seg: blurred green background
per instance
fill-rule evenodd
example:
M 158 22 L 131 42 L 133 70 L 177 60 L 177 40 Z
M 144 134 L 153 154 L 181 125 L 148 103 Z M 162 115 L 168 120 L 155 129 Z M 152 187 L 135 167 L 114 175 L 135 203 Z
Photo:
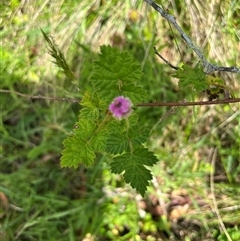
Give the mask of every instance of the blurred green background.
M 1 17 L 0 26 L 1 44 L 0 89 L 9 90 L 11 93 L 0 93 L 1 120 L 0 125 L 0 202 L 0 239 L 5 241 L 20 240 L 52 241 L 129 240 L 187 240 L 197 241 L 206 240 L 240 240 L 240 153 L 240 104 L 213 106 L 166 108 L 137 108 L 142 120 L 152 131 L 149 141 L 149 147 L 157 156 L 160 162 L 153 168 L 154 178 L 144 199 L 123 182 L 122 177 L 110 174 L 108 157 L 100 154 L 91 168 L 61 169 L 59 163 L 62 147 L 62 142 L 72 130 L 78 115 L 80 107 L 78 103 L 26 98 L 15 92 L 33 96 L 37 95 L 80 99 L 86 89 L 90 88 L 89 83 L 94 61 L 101 45 L 108 44 L 130 52 L 143 68 L 142 84 L 149 94 L 148 101 L 157 101 L 162 102 L 192 100 L 192 93 L 178 89 L 177 80 L 170 77 L 174 72 L 153 53 L 154 45 L 162 55 L 174 65 L 184 62 L 194 66 L 199 60 L 184 43 L 174 28 L 147 4 L 141 0 L 112 1 L 100 0 L 55 0 L 35 1 L 3 0 L 0 4 Z M 178 22 L 211 62 L 224 66 L 240 66 L 240 3 L 236 1 L 163 0 L 159 2 Z M 76 78 L 75 82 L 66 77 L 54 64 L 42 35 L 40 28 L 52 37 L 66 57 L 68 63 Z M 225 80 L 227 85 L 234 90 L 236 97 L 240 96 L 240 74 L 215 73 Z M 199 93 L 194 95 L 195 100 L 205 99 L 204 94 Z

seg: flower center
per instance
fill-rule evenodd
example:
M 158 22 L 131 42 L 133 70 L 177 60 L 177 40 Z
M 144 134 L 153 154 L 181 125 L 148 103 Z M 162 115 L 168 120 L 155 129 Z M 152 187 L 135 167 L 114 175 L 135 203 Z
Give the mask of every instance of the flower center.
M 119 108 L 122 106 L 122 102 L 118 101 L 115 103 L 115 105 L 118 109 Z

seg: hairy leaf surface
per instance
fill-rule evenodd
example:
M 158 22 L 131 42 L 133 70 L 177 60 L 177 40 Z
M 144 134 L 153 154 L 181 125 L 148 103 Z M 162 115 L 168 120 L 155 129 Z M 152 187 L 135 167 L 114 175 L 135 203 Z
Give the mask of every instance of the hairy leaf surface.
M 94 72 L 91 78 L 91 81 L 95 90 L 97 91 L 99 96 L 103 97 L 110 100 L 117 96 L 122 96 L 129 97 L 134 104 L 140 101 L 143 101 L 146 96 L 146 93 L 141 86 L 136 86 L 136 83 L 141 78 L 142 72 L 139 64 L 134 62 L 131 56 L 128 52 L 121 52 L 119 49 L 108 46 L 102 46 L 100 55 L 98 60 L 94 62 Z M 134 86 L 137 87 L 134 92 Z M 126 85 L 130 85 L 129 86 L 125 88 Z M 128 93 L 132 93 L 129 96 Z

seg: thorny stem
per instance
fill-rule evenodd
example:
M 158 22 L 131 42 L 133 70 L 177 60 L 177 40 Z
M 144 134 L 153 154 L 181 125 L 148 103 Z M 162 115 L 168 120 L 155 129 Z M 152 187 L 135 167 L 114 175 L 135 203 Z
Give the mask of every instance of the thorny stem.
M 211 63 L 205 58 L 201 51 L 193 42 L 190 38 L 183 30 L 176 21 L 174 16 L 171 15 L 166 12 L 163 8 L 158 5 L 152 0 L 143 0 L 146 2 L 151 6 L 158 12 L 162 15 L 161 16 L 171 23 L 177 30 L 182 38 L 186 43 L 196 54 L 200 59 L 204 68 L 205 73 L 208 74 L 213 73 L 211 72 L 222 71 L 236 73 L 240 73 L 240 68 L 238 67 L 228 67 L 218 66 Z
M 206 101 L 186 102 L 188 101 L 182 102 L 160 102 L 144 103 L 140 103 L 135 106 L 137 107 L 153 107 L 174 106 L 178 107 L 191 106 L 211 105 L 225 104 L 234 103 L 238 103 L 240 102 L 240 98 L 234 98 L 230 99 L 221 99 L 213 101 Z M 0 93 L 5 93 L 18 95 L 25 98 L 30 99 L 42 99 L 54 101 L 62 101 L 74 103 L 80 103 L 81 100 L 79 99 L 59 98 L 57 97 L 49 97 L 40 95 L 34 96 L 23 94 L 19 92 L 8 90 L 6 90 L 0 89 Z
M 236 103 L 240 102 L 240 98 L 236 98 L 232 99 L 224 99 L 212 101 L 205 101 L 187 102 L 161 102 L 145 103 L 141 103 L 137 104 L 137 107 L 153 107 L 160 106 L 158 107 L 165 106 L 177 106 L 181 107 L 188 106 L 192 106 L 209 105 L 226 104 L 232 103 Z

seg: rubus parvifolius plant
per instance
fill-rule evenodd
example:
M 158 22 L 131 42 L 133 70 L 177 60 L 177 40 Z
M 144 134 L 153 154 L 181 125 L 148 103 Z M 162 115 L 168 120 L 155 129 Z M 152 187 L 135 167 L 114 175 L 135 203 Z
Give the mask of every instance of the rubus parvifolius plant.
M 143 196 L 152 177 L 149 167 L 153 166 L 158 160 L 153 153 L 149 151 L 145 144 L 148 140 L 149 130 L 138 123 L 139 118 L 138 114 L 134 111 L 134 107 L 145 100 L 147 95 L 146 91 L 138 83 L 141 77 L 142 71 L 140 65 L 134 61 L 129 53 L 109 46 L 102 46 L 98 59 L 94 63 L 94 69 L 90 79 L 92 87 L 90 91 L 85 92 L 80 102 L 81 108 L 78 121 L 74 125 L 73 133 L 66 138 L 63 142 L 64 148 L 62 152 L 61 163 L 61 167 L 77 167 L 82 164 L 86 166 L 93 165 L 97 153 L 108 154 L 111 158 L 110 168 L 113 173 L 118 174 L 122 173 L 125 180 Z M 210 100 L 218 98 L 220 94 L 224 94 L 225 98 L 234 98 L 231 90 L 225 85 L 223 80 L 206 75 L 200 65 L 193 68 L 187 65 L 181 65 L 173 69 L 177 70 L 173 76 L 179 79 L 179 87 L 184 89 L 190 87 L 191 91 L 205 91 L 208 95 Z M 74 80 L 74 76 L 69 68 L 63 55 L 50 38 L 42 31 L 45 38 L 49 45 L 50 51 L 50 55 L 55 59 L 54 63 L 58 65 L 63 70 L 66 75 Z
M 134 112 L 133 108 L 136 104 L 144 101 L 146 97 L 147 93 L 141 86 L 137 84 L 141 77 L 141 68 L 139 64 L 135 63 L 128 52 L 122 52 L 116 48 L 102 45 L 98 60 L 94 62 L 94 70 L 90 79 L 92 87 L 92 91 L 84 94 L 80 104 L 82 108 L 80 111 L 79 118 L 73 130 L 73 134 L 67 137 L 63 142 L 64 148 L 61 159 L 61 167 L 76 167 L 81 164 L 88 166 L 93 164 L 97 153 L 109 154 L 112 159 L 110 166 L 112 172 L 118 174 L 122 173 L 125 180 L 143 196 L 152 177 L 151 173 L 148 167 L 153 165 L 159 160 L 144 145 L 148 139 L 149 131 L 138 123 L 138 114 Z

